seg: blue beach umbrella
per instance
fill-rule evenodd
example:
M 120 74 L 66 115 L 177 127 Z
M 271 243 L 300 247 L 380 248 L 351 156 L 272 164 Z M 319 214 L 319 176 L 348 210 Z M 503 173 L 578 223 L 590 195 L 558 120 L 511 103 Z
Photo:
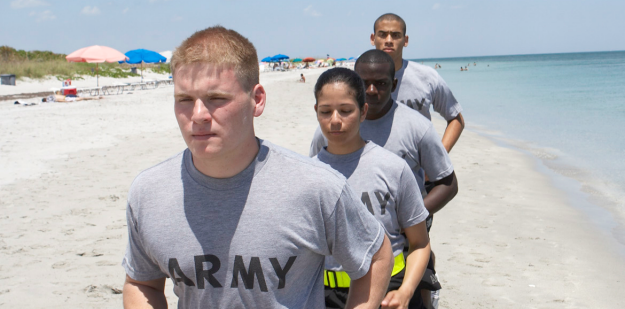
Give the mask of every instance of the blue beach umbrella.
M 354 60 L 358 58 L 355 57 L 352 57 L 348 58 L 348 60 Z
M 266 57 L 262 59 L 261 62 L 271 62 L 272 60 L 272 58 L 270 57 Z
M 128 58 L 129 59 L 124 62 L 132 64 L 137 64 L 141 63 L 141 78 L 143 81 L 142 70 L 143 72 L 142 65 L 144 63 L 165 63 L 168 59 L 156 52 L 148 50 L 142 49 L 135 49 L 137 50 L 132 50 L 125 53 Z
M 272 57 L 271 58 L 272 61 L 275 62 L 283 60 L 289 59 L 289 56 L 281 54 L 278 54 Z
M 336 61 L 345 61 L 348 59 L 344 58 L 338 58 L 340 59 L 336 59 Z

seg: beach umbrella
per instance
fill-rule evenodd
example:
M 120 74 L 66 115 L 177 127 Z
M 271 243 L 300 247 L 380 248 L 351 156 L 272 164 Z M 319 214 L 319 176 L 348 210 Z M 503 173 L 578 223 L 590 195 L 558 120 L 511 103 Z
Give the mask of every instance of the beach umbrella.
M 301 60 L 304 62 L 314 62 L 315 60 L 315 59 L 311 57 L 307 57 Z
M 291 61 L 291 62 L 295 63 L 302 62 L 302 59 L 300 58 L 296 58 Z
M 348 59 L 344 58 L 338 58 L 340 59 L 336 59 L 336 61 L 345 61 Z
M 266 57 L 262 59 L 261 62 L 270 62 L 272 61 L 271 57 Z
M 143 69 L 143 63 L 165 63 L 167 60 L 167 58 L 156 52 L 144 49 L 135 49 L 137 50 L 132 50 L 125 53 L 128 59 L 124 62 L 132 64 L 141 64 L 141 79 L 143 82 L 143 77 L 142 73 Z
M 123 61 L 127 59 L 125 55 L 118 51 L 110 47 L 94 45 L 95 46 L 86 47 L 73 52 L 66 56 L 66 60 L 69 62 L 79 62 L 96 63 L 97 86 L 99 87 L 98 63 L 108 62 L 112 63 L 113 62 Z
M 335 62 L 335 59 L 333 58 L 330 58 L 326 59 L 327 64 L 328 63 L 332 63 Z
M 271 60 L 275 62 L 283 60 L 289 59 L 289 56 L 287 56 L 282 54 L 278 54 L 276 55 L 272 57 L 271 56 Z
M 355 60 L 358 58 L 354 57 L 350 57 L 350 58 L 347 59 L 349 60 Z

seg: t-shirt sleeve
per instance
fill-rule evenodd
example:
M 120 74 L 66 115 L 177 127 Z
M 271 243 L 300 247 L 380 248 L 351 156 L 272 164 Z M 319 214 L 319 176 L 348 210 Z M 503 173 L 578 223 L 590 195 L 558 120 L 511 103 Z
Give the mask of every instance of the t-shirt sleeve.
M 326 233 L 327 241 L 331 256 L 339 263 L 352 279 L 358 279 L 367 274 L 370 268 L 372 257 L 380 248 L 384 239 L 384 229 L 374 216 L 367 211 L 351 188 L 346 184 L 331 216 L 326 221 Z
M 325 138 L 322 133 L 320 127 L 317 127 L 312 140 L 309 153 L 309 156 L 312 157 L 316 156 L 321 150 L 321 149 L 327 145 Z
M 433 109 L 443 117 L 447 121 L 451 120 L 458 116 L 462 112 L 462 108 L 455 98 L 453 94 L 446 83 L 441 76 L 437 73 L 437 83 L 434 85 L 432 101 Z
M 125 255 L 123 259 L 122 264 L 128 276 L 135 280 L 144 281 L 159 279 L 167 276 L 167 274 L 163 273 L 158 265 L 150 257 L 146 252 L 137 229 L 136 221 L 133 214 L 130 204 L 128 204 L 126 213 L 128 230 L 128 243 Z
M 401 174 L 398 187 L 397 208 L 398 223 L 402 229 L 410 227 L 418 224 L 425 220 L 429 214 L 424 205 L 420 189 L 414 176 L 408 164 L 404 162 L 404 167 Z
M 432 124 L 430 123 L 427 130 L 424 135 L 418 143 L 421 166 L 431 181 L 437 181 L 449 175 L 453 172 L 453 167 L 450 158 L 434 128 Z

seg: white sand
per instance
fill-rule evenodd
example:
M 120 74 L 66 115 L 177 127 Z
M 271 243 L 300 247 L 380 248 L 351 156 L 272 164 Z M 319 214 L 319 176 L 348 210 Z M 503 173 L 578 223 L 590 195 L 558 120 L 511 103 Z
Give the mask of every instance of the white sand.
M 58 89 L 63 86 L 63 81 L 59 81 L 56 77 L 51 76 L 43 79 L 34 79 L 26 78 L 16 81 L 16 85 L 0 85 L 0 96 L 5 95 L 39 92 L 50 91 L 54 88 Z M 136 83 L 141 82 L 141 77 L 118 78 L 104 77 L 99 77 L 99 86 L 112 86 L 116 84 L 129 83 Z M 98 82 L 97 77 L 86 76 L 82 76 L 83 79 L 72 81 L 72 86 L 79 88 L 92 88 L 97 86 Z M 160 74 L 144 71 L 143 76 L 144 81 L 149 80 L 161 80 L 169 78 L 169 74 Z M 140 70 L 137 71 L 140 75 Z
M 126 245 L 125 200 L 130 183 L 140 171 L 169 157 L 185 148 L 173 114 L 173 86 L 136 92 L 130 94 L 108 96 L 103 100 L 64 104 L 58 103 L 33 106 L 15 106 L 10 102 L 0 102 L 0 260 L 0 307 L 40 308 L 121 307 L 121 294 L 114 294 L 123 287 L 124 272 L 120 264 Z M 451 155 L 460 184 L 460 192 L 456 199 L 436 216 L 431 236 L 444 289 L 441 294 L 441 308 L 622 308 L 625 302 L 619 293 L 625 289 L 625 262 L 576 207 L 570 206 L 563 192 L 556 190 L 548 177 L 536 171 L 536 160 L 510 149 L 501 147 L 471 131 L 469 126 Z M 305 155 L 317 124 L 314 114 L 312 89 L 316 78 L 323 70 L 303 71 L 309 83 L 296 83 L 300 72 L 275 72 L 261 74 L 261 80 L 268 92 L 268 104 L 264 114 L 256 120 L 257 135 Z M 167 293 L 171 307 L 177 303 L 168 280 Z M 34 84 L 23 88 L 23 92 L 37 92 L 42 86 Z M 436 121 L 437 129 L 442 132 L 442 122 Z

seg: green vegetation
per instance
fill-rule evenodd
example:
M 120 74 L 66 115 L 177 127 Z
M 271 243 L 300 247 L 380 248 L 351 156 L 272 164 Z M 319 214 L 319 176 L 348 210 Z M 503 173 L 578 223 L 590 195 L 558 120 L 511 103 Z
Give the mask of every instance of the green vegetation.
M 31 51 L 17 50 L 8 46 L 0 46 L 0 74 L 15 74 L 17 79 L 25 78 L 40 79 L 49 76 L 54 76 L 59 80 L 64 80 L 68 78 L 75 80 L 83 79 L 82 76 L 95 76 L 96 64 L 90 63 L 79 63 L 67 62 L 65 58 L 66 54 L 58 54 L 48 51 Z M 136 65 L 112 63 L 100 63 L 98 66 L 99 75 L 106 77 L 123 78 L 140 75 L 129 72 L 131 67 L 141 65 Z M 144 70 L 163 74 L 170 73 L 170 69 L 168 64 L 143 64 Z

